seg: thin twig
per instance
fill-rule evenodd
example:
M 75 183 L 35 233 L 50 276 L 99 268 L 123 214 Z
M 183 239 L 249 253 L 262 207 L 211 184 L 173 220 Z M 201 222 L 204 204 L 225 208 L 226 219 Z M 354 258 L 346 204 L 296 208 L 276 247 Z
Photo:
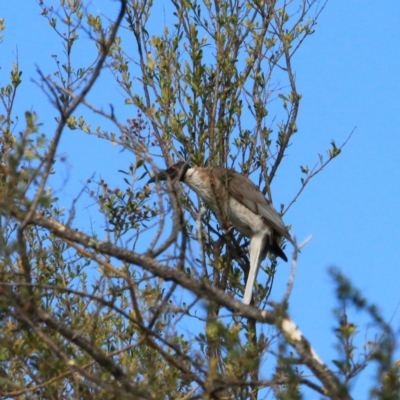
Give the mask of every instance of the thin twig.
M 299 246 L 297 246 L 296 239 L 297 238 L 293 237 L 294 251 L 293 250 L 292 261 L 291 274 L 288 282 L 286 291 L 284 297 L 282 301 L 282 304 L 287 304 L 293 287 L 297 266 L 298 254 L 301 249 L 312 239 L 312 235 L 311 235 L 303 241 Z
M 311 173 L 305 178 L 300 189 L 296 195 L 286 208 L 282 213 L 283 216 L 289 209 L 297 200 L 304 189 L 311 179 L 324 169 L 332 160 L 338 156 L 340 152 L 331 157 L 317 169 L 316 170 L 316 166 L 312 169 Z M 341 151 L 350 139 L 355 131 L 356 127 L 355 127 L 343 143 L 338 149 Z

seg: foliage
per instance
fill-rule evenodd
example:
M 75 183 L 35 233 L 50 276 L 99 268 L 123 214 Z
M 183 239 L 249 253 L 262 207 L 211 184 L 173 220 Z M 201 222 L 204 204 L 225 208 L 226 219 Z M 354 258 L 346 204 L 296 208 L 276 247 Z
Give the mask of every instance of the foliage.
M 248 268 L 245 238 L 230 230 L 227 221 L 218 221 L 193 195 L 172 181 L 154 189 L 141 182 L 154 170 L 182 159 L 198 166 L 234 168 L 256 181 L 265 196 L 272 201 L 271 184 L 297 129 L 296 123 L 301 99 L 295 80 L 293 56 L 311 33 L 324 6 L 313 0 L 284 1 L 172 0 L 166 5 L 167 23 L 153 30 L 157 5 L 150 0 L 121 0 L 115 21 L 90 13 L 82 0 L 60 0 L 52 4 L 38 3 L 51 31 L 60 37 L 63 48 L 53 56 L 56 68 L 52 75 L 39 69 L 39 86 L 48 95 L 57 125 L 54 132 L 43 133 L 39 115 L 26 111 L 23 130 L 17 131 L 13 109 L 23 75 L 17 62 L 13 65 L 9 82 L 0 88 L 1 108 L 0 189 L 1 216 L 0 237 L 0 335 L 3 345 L 0 354 L 0 390 L 3 397 L 157 399 L 254 399 L 258 398 L 299 399 L 312 391 L 333 399 L 350 399 L 351 382 L 372 360 L 378 363 L 378 381 L 374 394 L 383 400 L 399 398 L 398 362 L 394 361 L 395 332 L 338 271 L 332 273 L 338 289 L 337 333 L 339 354 L 334 371 L 321 362 L 309 343 L 290 318 L 288 304 L 297 258 L 294 253 L 293 272 L 285 297 L 278 303 L 268 303 L 277 261 L 272 257 L 264 268 L 268 282 L 257 284 L 258 295 L 250 307 L 240 303 Z M 51 180 L 63 158 L 56 155 L 60 139 L 67 129 L 96 136 L 131 153 L 132 165 L 120 171 L 126 186 L 119 188 L 89 177 L 82 193 L 69 206 L 52 195 Z M 107 111 L 103 104 L 86 100 L 103 70 L 109 80 L 114 78 L 124 93 L 126 106 L 135 109 L 125 123 L 117 118 L 112 104 Z M 356 343 L 357 326 L 349 321 L 347 309 L 354 306 L 368 312 L 379 335 L 362 353 Z M 96 204 L 105 230 L 90 233 L 81 225 L 76 204 L 83 196 Z M 282 213 L 292 206 L 310 180 L 342 151 L 333 141 L 325 159 L 319 154 L 319 164 L 312 168 L 301 166 L 301 189 Z M 72 59 L 83 35 L 94 49 L 92 62 L 78 67 Z M 93 129 L 89 121 L 93 113 L 105 123 Z M 0 19 L 1 40 L 5 26 Z

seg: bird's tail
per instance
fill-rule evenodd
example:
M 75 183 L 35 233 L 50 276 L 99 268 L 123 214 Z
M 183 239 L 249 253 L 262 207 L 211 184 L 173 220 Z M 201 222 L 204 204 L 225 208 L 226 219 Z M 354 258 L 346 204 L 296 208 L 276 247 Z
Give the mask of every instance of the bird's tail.
M 250 249 L 249 253 L 250 257 L 250 268 L 248 278 L 246 284 L 245 291 L 243 299 L 243 304 L 249 305 L 251 301 L 252 297 L 252 293 L 254 285 L 258 272 L 261 262 L 265 258 L 266 254 L 265 250 L 266 246 L 266 242 L 269 238 L 269 235 L 265 232 L 260 232 L 252 236 L 250 243 Z

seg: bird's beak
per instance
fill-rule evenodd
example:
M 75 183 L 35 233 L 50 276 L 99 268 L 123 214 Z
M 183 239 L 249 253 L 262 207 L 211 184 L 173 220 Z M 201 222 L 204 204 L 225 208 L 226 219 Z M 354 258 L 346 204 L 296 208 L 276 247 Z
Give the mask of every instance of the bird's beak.
M 174 177 L 170 170 L 162 170 L 158 173 L 157 173 L 152 177 L 150 179 L 147 183 L 148 184 L 167 180 L 169 177 L 169 179 L 173 179 Z
M 146 183 L 148 184 L 153 183 L 167 179 L 161 175 L 161 171 L 160 173 L 156 174 L 150 178 L 148 182 Z M 162 172 L 164 172 L 163 170 Z

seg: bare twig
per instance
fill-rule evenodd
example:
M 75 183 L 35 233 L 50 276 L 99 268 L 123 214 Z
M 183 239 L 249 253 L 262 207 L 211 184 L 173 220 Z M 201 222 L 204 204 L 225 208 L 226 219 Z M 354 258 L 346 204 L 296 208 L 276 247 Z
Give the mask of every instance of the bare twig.
M 282 213 L 283 216 L 297 200 L 311 179 L 324 169 L 331 161 L 338 156 L 340 152 L 343 148 L 348 142 L 352 136 L 356 128 L 356 126 L 338 149 L 340 150 L 338 153 L 332 156 L 317 169 L 316 170 L 317 166 L 314 167 L 304 180 L 300 189 L 296 195 L 286 208 L 284 210 Z
M 288 282 L 286 291 L 284 297 L 282 301 L 282 304 L 286 304 L 288 301 L 293 287 L 297 265 L 298 254 L 301 249 L 312 239 L 312 235 L 311 235 L 306 239 L 298 246 L 297 245 L 295 236 L 293 239 L 294 243 L 294 249 L 292 257 L 292 263 L 291 274 Z

